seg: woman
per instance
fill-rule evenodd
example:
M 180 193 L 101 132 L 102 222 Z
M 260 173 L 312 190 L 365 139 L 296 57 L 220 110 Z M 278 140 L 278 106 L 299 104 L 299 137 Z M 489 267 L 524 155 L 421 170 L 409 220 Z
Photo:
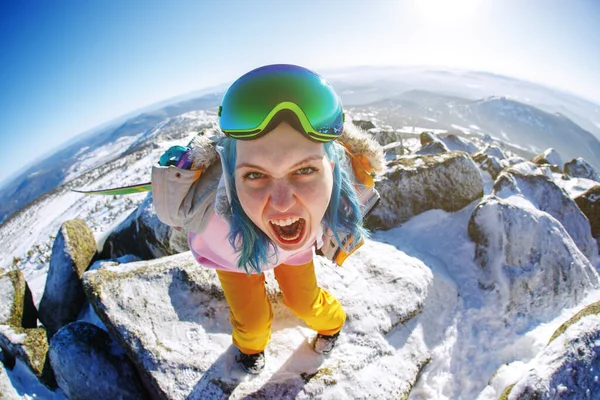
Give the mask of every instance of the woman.
M 249 72 L 233 83 L 226 93 L 219 109 L 220 127 L 225 136 L 219 139 L 216 149 L 206 137 L 198 136 L 181 156 L 177 155 L 171 162 L 188 170 L 171 166 L 153 168 L 152 179 L 154 202 L 158 217 L 168 225 L 186 228 L 191 251 L 200 264 L 216 270 L 229 306 L 233 342 L 240 352 L 236 360 L 244 371 L 257 375 L 265 365 L 264 351 L 270 339 L 273 314 L 265 289 L 263 271 L 273 269 L 283 295 L 284 304 L 318 334 L 311 346 L 317 353 L 328 354 L 333 348 L 347 317 L 339 301 L 317 285 L 313 261 L 316 247 L 339 263 L 360 245 L 365 233 L 362 228 L 363 213 L 377 197 L 370 172 L 381 172 L 384 162 L 381 146 L 349 124 L 345 124 L 341 103 L 330 84 L 312 71 L 294 65 L 269 65 Z

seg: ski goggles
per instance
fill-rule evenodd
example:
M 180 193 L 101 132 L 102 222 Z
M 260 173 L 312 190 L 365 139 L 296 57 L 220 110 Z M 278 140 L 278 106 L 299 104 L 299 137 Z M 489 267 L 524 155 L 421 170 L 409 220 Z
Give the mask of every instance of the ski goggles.
M 265 134 L 265 129 L 276 114 L 283 110 L 289 110 L 296 115 L 307 137 L 316 142 L 328 142 L 337 138 L 342 133 L 344 118 L 341 101 L 328 81 L 310 70 L 295 65 L 280 64 L 260 67 L 247 73 L 234 82 L 224 95 L 218 114 L 221 132 L 234 139 L 247 140 L 255 139 Z

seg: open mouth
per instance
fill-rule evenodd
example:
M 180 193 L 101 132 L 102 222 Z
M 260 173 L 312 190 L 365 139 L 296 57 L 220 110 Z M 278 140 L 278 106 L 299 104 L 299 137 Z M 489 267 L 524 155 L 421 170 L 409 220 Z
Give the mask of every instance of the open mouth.
M 289 218 L 284 220 L 273 220 L 269 222 L 270 225 L 279 241 L 284 244 L 294 244 L 300 242 L 303 236 L 306 222 L 303 218 Z

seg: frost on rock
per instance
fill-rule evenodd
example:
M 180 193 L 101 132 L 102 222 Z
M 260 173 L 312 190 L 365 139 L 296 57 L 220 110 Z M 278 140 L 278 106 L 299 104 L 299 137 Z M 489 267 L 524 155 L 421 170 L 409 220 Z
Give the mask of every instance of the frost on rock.
M 586 160 L 581 157 L 579 157 L 568 162 L 564 165 L 564 172 L 569 175 L 573 177 L 582 178 L 593 180 L 600 183 L 600 176 L 595 170 Z
M 53 245 L 49 269 L 43 296 L 39 308 L 39 319 L 52 335 L 67 323 L 75 321 L 86 299 L 81 280 L 82 274 L 89 266 L 96 253 L 97 248 L 95 239 L 91 230 L 83 220 L 76 219 L 64 222 L 61 226 Z
M 506 200 L 492 196 L 478 204 L 470 219 L 468 231 L 470 237 L 476 244 L 475 260 L 483 267 L 486 281 L 480 282 L 480 286 L 497 294 L 504 310 L 503 320 L 525 327 L 530 322 L 547 321 L 554 317 L 565 307 L 572 307 L 579 303 L 589 290 L 600 287 L 600 279 L 597 272 L 588 260 L 577 247 L 560 222 L 549 214 L 522 203 L 513 198 Z
M 37 311 L 34 304 L 32 294 L 24 277 L 20 270 L 14 270 L 0 276 L 0 324 L 9 325 L 14 327 L 29 328 L 33 328 L 37 327 Z
M 366 225 L 369 229 L 389 229 L 423 212 L 433 209 L 441 209 L 452 212 L 459 210 L 475 200 L 483 196 L 483 181 L 479 168 L 467 154 L 462 152 L 448 152 L 435 155 L 415 156 L 403 157 L 388 163 L 388 170 L 376 183 L 376 187 L 381 196 L 381 202 L 367 218 Z
M 455 134 L 451 134 L 439 139 L 445 144 L 449 151 L 463 151 L 470 154 L 475 152 L 478 150 L 477 146 L 470 141 L 459 136 L 453 135 Z
M 0 397 L 4 400 L 21 400 L 22 398 L 16 391 L 13 386 L 7 374 L 5 369 L 0 364 Z
M 249 380 L 237 367 L 234 358 L 237 352 L 231 342 L 231 330 L 228 307 L 215 271 L 198 265 L 189 252 L 154 260 L 131 263 L 126 270 L 116 266 L 107 266 L 84 274 L 84 284 L 92 305 L 111 333 L 128 353 L 153 396 L 172 399 L 195 398 L 243 398 L 248 395 L 263 398 L 368 397 L 374 392 L 370 379 L 382 379 L 393 384 L 377 388 L 383 398 L 398 398 L 408 394 L 419 372 L 430 356 L 422 339 L 406 341 L 406 331 L 398 333 L 402 326 L 419 315 L 432 287 L 433 274 L 421 261 L 407 256 L 389 245 L 368 241 L 342 268 L 334 269 L 324 263 L 330 263 L 318 257 L 315 268 L 320 285 L 340 299 L 347 314 L 347 322 L 333 352 L 325 359 L 313 352 L 308 343 L 316 334 L 285 307 L 272 271 L 266 271 L 267 293 L 273 307 L 274 317 L 271 342 L 266 350 L 267 365 L 263 373 Z M 449 305 L 456 303 L 456 289 L 444 287 L 442 304 Z M 428 331 L 427 335 L 437 335 L 445 328 L 436 326 Z M 394 365 L 404 365 L 400 370 Z M 435 312 L 440 315 L 439 305 Z
M 104 244 L 100 259 L 107 259 L 117 258 L 126 255 L 134 255 L 144 260 L 153 259 L 188 251 L 186 231 L 179 231 L 161 222 L 157 217 L 152 200 L 152 196 L 150 192 L 140 206 L 134 211 L 109 235 Z
M 420 155 L 435 154 L 446 152 L 450 151 L 449 150 L 445 143 L 439 138 L 434 134 L 430 132 L 424 132 L 420 134 L 421 148 L 415 153 Z
M 27 329 L 5 325 L 0 325 L 0 347 L 14 357 L 17 358 L 27 365 L 38 379 L 46 386 L 52 390 L 56 389 L 56 384 L 53 372 L 47 357 L 48 351 L 48 340 L 47 331 L 43 328 L 35 328 Z
M 124 353 L 106 332 L 92 324 L 78 321 L 66 325 L 53 336 L 50 342 L 49 357 L 58 385 L 68 399 L 143 399 L 147 397 L 133 365 Z
M 503 172 L 494 183 L 492 194 L 500 198 L 506 199 L 515 196 L 523 199 L 539 210 L 550 214 L 560 222 L 585 256 L 590 260 L 597 252 L 597 245 L 591 234 L 590 222 L 580 209 L 575 201 L 551 179 L 540 170 L 536 168 L 528 172 L 522 172 L 523 168 L 516 166 Z
M 574 199 L 579 208 L 588 219 L 591 227 L 591 234 L 597 241 L 600 240 L 600 185 L 595 185 L 576 197 Z
M 563 162 L 561 157 L 559 153 L 553 148 L 549 148 L 542 153 L 536 156 L 532 160 L 532 162 L 538 165 L 543 165 L 547 164 L 556 167 L 557 171 L 555 172 L 561 172 L 563 169 Z
M 564 333 L 550 343 L 529 363 L 531 367 L 524 377 L 518 380 L 511 389 L 507 399 L 540 399 L 544 398 L 577 399 L 595 399 L 600 398 L 600 315 L 591 315 L 583 318 L 566 329 Z

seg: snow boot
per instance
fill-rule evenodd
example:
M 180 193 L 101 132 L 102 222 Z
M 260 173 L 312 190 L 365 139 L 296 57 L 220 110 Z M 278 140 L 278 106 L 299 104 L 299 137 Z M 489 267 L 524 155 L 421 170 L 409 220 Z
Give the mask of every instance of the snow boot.
M 316 353 L 325 355 L 329 354 L 334 347 L 339 336 L 339 332 L 335 334 L 330 336 L 319 334 L 318 333 L 312 344 L 312 348 Z
M 265 360 L 264 351 L 256 354 L 245 354 L 241 352 L 236 357 L 236 361 L 242 369 L 246 372 L 250 374 L 256 375 L 260 373 L 264 368 L 265 364 Z

